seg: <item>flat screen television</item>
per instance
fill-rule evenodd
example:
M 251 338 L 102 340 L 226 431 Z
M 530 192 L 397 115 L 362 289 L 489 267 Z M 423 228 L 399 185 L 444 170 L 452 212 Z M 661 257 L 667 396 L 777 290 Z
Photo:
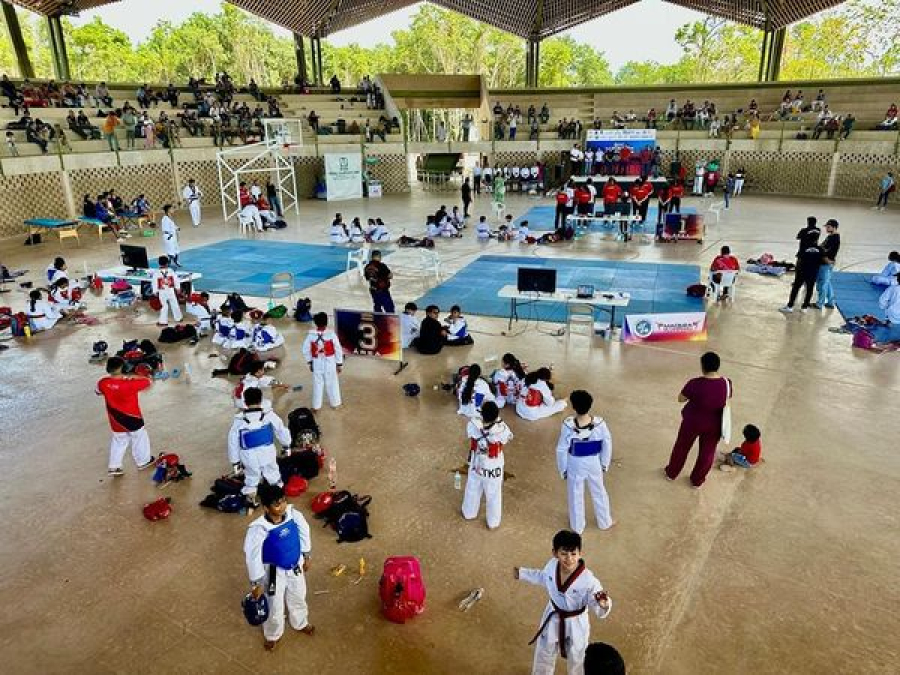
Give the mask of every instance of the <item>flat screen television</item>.
M 120 253 L 123 265 L 130 269 L 149 269 L 149 263 L 146 247 L 127 245 L 120 245 Z
M 517 288 L 519 292 L 533 292 L 549 294 L 555 293 L 556 289 L 557 272 L 555 269 L 539 268 L 518 268 L 517 275 Z

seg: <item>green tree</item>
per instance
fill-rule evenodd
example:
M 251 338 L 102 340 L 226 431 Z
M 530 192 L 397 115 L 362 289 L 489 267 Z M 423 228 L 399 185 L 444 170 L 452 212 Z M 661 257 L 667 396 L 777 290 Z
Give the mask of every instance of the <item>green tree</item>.
M 103 80 L 115 82 L 131 82 L 140 77 L 137 58 L 130 40 L 126 34 L 103 23 L 98 16 L 90 22 L 74 28 L 66 18 L 64 25 L 71 75 L 74 80 Z

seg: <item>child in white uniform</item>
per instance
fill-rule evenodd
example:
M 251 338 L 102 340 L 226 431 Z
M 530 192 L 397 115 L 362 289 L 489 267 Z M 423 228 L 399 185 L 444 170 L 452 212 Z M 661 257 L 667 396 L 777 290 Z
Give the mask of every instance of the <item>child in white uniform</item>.
M 609 498 L 603 482 L 603 474 L 609 469 L 612 453 L 612 444 L 610 432 L 604 420 L 589 414 L 593 401 L 592 397 L 587 391 L 577 390 L 569 394 L 575 415 L 566 418 L 562 425 L 556 449 L 558 471 L 567 482 L 570 528 L 579 534 L 583 533 L 586 523 L 584 500 L 584 487 L 586 482 L 590 490 L 599 529 L 609 529 L 614 523 L 610 514 Z
M 360 221 L 358 217 L 357 217 L 352 220 L 349 232 L 349 238 L 352 243 L 364 243 L 366 240 L 366 235 L 363 229 Z
M 522 365 L 512 353 L 505 353 L 501 360 L 501 367 L 494 372 L 492 379 L 496 392 L 496 401 L 499 408 L 503 408 L 508 404 L 515 405 L 526 374 Z
M 52 329 L 63 316 L 61 312 L 49 302 L 43 299 L 42 292 L 36 288 L 29 293 L 29 300 L 25 314 L 28 316 L 31 329 L 36 332 Z
M 169 268 L 169 258 L 161 255 L 158 259 L 159 268 L 152 271 L 151 278 L 152 290 L 157 296 L 161 305 L 157 326 L 168 326 L 168 316 L 170 308 L 174 319 L 177 323 L 182 320 L 182 313 L 177 300 L 176 289 L 178 285 L 178 280 L 174 271 Z
M 287 386 L 277 381 L 273 376 L 265 375 L 265 364 L 261 361 L 257 361 L 252 365 L 253 370 L 249 373 L 245 375 L 235 388 L 233 394 L 234 403 L 236 408 L 244 410 L 248 407 L 245 399 L 244 394 L 248 389 L 255 388 L 261 391 L 266 388 L 273 390 L 288 390 Z M 272 410 L 272 402 L 264 397 L 262 401 L 261 406 L 264 411 Z
M 329 236 L 331 244 L 344 244 L 349 242 L 350 238 L 346 225 L 343 222 L 340 214 L 337 214 L 330 228 L 330 232 Z
M 606 618 L 611 610 L 612 602 L 601 584 L 587 568 L 581 556 L 582 540 L 578 533 L 562 530 L 555 535 L 553 541 L 553 557 L 543 569 L 514 568 L 514 577 L 522 581 L 544 587 L 549 594 L 549 601 L 543 613 L 538 632 L 531 642 L 536 643 L 532 671 L 532 675 L 554 675 L 557 655 L 566 659 L 566 670 L 569 675 L 580 675 L 584 673 L 584 657 L 590 638 L 590 623 L 587 610 L 591 610 L 598 618 Z
M 480 365 L 476 363 L 469 366 L 468 373 L 461 378 L 458 385 L 457 395 L 459 404 L 458 414 L 473 418 L 479 416 L 483 405 L 487 402 L 496 402 L 489 385 L 481 376 L 482 372 Z
M 185 307 L 186 313 L 195 317 L 197 321 L 198 335 L 202 337 L 209 333 L 212 329 L 212 316 L 209 307 L 209 294 L 205 292 L 198 293 L 192 293 Z M 213 339 L 215 342 L 215 335 Z
M 484 242 L 490 238 L 491 234 L 490 226 L 487 220 L 486 216 L 480 216 L 478 223 L 476 225 L 475 231 L 477 239 Z
M 885 313 L 886 320 L 893 324 L 900 324 L 900 273 L 895 278 L 894 283 L 888 287 L 882 294 L 879 299 L 879 306 Z
M 518 243 L 526 243 L 530 235 L 529 225 L 527 220 L 523 220 L 519 225 L 517 239 Z
M 290 432 L 277 414 L 270 410 L 265 412 L 262 407 L 262 391 L 256 388 L 248 388 L 243 393 L 247 409 L 236 414 L 228 436 L 228 458 L 235 472 L 243 468 L 245 481 L 242 493 L 254 504 L 258 486 L 262 477 L 271 485 L 282 485 L 282 480 L 276 458 L 275 439 L 279 441 L 283 448 L 289 448 L 292 440 Z
M 900 252 L 893 251 L 889 254 L 888 263 L 883 269 L 879 275 L 875 275 L 870 279 L 870 283 L 877 286 L 889 286 L 895 283 L 897 274 L 900 273 Z
M 372 242 L 385 242 L 390 240 L 390 234 L 387 228 L 381 218 L 376 218 L 375 225 L 368 233 L 368 239 Z
M 270 351 L 284 345 L 285 341 L 284 336 L 273 326 L 269 324 L 266 315 L 263 315 L 253 329 L 252 334 L 252 339 L 254 351 L 258 353 L 262 353 Z
M 266 484 L 260 487 L 259 495 L 266 512 L 251 523 L 245 536 L 244 549 L 252 596 L 256 599 L 268 592 L 269 618 L 263 623 L 264 649 L 272 651 L 284 633 L 286 613 L 293 628 L 307 635 L 314 634 L 314 628 L 308 621 L 305 574 L 308 569 L 311 550 L 310 528 L 302 514 L 286 502 L 283 488 Z M 270 578 L 270 571 L 274 567 L 274 578 Z
M 467 329 L 467 322 L 465 318 L 461 313 L 461 307 L 455 304 L 451 309 L 449 314 L 444 321 L 446 325 L 446 336 L 445 341 L 448 346 L 459 346 L 472 345 L 474 342 Z
M 180 267 L 178 260 L 180 249 L 178 239 L 178 233 L 179 229 L 170 215 L 171 208 L 171 204 L 167 204 L 163 206 L 163 216 L 161 220 L 161 229 L 165 253 L 174 267 Z
M 485 499 L 487 527 L 493 530 L 500 525 L 502 509 L 502 490 L 504 467 L 504 446 L 514 437 L 509 428 L 499 417 L 499 409 L 493 401 L 486 401 L 481 408 L 481 418 L 476 417 L 470 418 L 467 427 L 467 434 L 470 441 L 470 461 L 462 507 L 462 516 L 468 520 L 477 519 L 482 493 Z
M 419 323 L 415 316 L 418 308 L 416 304 L 412 302 L 407 302 L 404 308 L 404 312 L 400 315 L 401 337 L 401 347 L 405 349 L 410 347 L 419 334 L 420 328 Z
M 231 318 L 233 322 L 228 339 L 223 345 L 227 349 L 231 349 L 238 350 L 242 348 L 250 348 L 253 342 L 253 326 L 250 321 L 244 318 L 244 313 L 237 310 L 232 312 Z
M 81 296 L 80 289 L 70 289 L 69 280 L 66 278 L 61 278 L 52 286 L 50 296 L 55 309 L 65 316 L 78 313 L 85 308 L 85 304 L 81 300 Z
M 67 265 L 65 261 L 62 257 L 56 257 L 51 265 L 47 269 L 47 273 L 48 285 L 54 285 L 59 279 L 68 278 L 67 269 Z
M 431 216 L 427 216 L 426 225 L 426 233 L 429 238 L 435 238 L 441 236 L 441 226 L 436 220 L 434 216 L 430 215 Z
M 323 312 L 319 312 L 313 318 L 316 328 L 308 333 L 302 347 L 302 352 L 313 376 L 312 409 L 316 411 L 320 410 L 323 402 L 323 394 L 326 390 L 331 408 L 337 408 L 341 406 L 342 402 L 338 376 L 342 369 L 343 361 L 343 349 L 335 333 L 328 328 L 328 316 Z
M 212 337 L 212 342 L 217 345 L 224 347 L 229 343 L 232 331 L 235 324 L 230 314 L 221 314 L 216 321 L 216 330 Z
M 524 419 L 532 421 L 548 417 L 558 413 L 565 409 L 567 405 L 566 400 L 555 400 L 552 393 L 552 386 L 550 382 L 553 373 L 547 368 L 541 368 L 526 375 L 516 405 L 516 413 Z

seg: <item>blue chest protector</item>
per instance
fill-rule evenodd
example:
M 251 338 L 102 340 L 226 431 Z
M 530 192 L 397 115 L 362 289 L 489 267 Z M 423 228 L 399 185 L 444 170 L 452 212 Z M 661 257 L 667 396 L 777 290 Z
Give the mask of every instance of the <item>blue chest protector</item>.
M 245 450 L 251 450 L 262 447 L 272 445 L 275 439 L 274 429 L 271 422 L 259 428 L 253 429 L 241 429 L 239 432 L 239 440 L 241 448 Z
M 274 343 L 274 339 L 269 332 L 264 330 L 260 328 L 255 332 L 254 337 L 254 343 L 261 346 L 269 345 Z
M 302 555 L 298 525 L 293 519 L 288 519 L 286 522 L 270 530 L 263 545 L 262 552 L 263 563 L 267 565 L 273 565 L 279 568 L 290 570 L 296 567 Z
M 600 455 L 602 451 L 603 444 L 602 440 L 580 440 L 576 439 L 571 442 L 569 454 L 575 457 L 586 457 Z
M 239 325 L 241 324 L 236 324 L 233 326 L 234 336 L 234 340 L 244 340 L 247 336 L 247 332 L 244 328 Z
M 481 393 L 475 393 L 473 397 L 473 401 L 476 408 L 480 410 L 485 398 L 485 395 Z
M 217 324 L 217 331 L 220 336 L 224 338 L 228 338 L 230 336 L 232 325 L 223 324 L 221 322 Z

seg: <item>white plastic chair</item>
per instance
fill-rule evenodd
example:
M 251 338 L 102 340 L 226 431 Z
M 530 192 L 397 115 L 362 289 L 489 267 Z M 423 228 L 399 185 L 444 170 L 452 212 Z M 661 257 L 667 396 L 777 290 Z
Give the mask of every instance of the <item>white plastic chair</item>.
M 708 210 L 710 213 L 714 214 L 716 219 L 716 223 L 718 224 L 720 220 L 721 213 L 725 208 L 725 202 L 724 201 L 711 204 Z
M 433 250 L 425 249 L 420 249 L 420 256 L 421 268 L 423 273 L 434 273 L 436 280 L 440 282 L 440 272 L 441 260 L 439 254 Z
M 245 214 L 242 211 L 238 211 L 237 215 L 239 228 L 242 236 L 253 236 L 256 232 L 256 228 L 252 216 Z
M 571 335 L 571 329 L 573 325 L 588 326 L 592 336 L 594 333 L 594 323 L 595 319 L 594 308 L 592 305 L 585 303 L 569 303 L 567 306 L 567 332 Z
M 739 275 L 739 271 L 719 271 L 710 273 L 708 292 L 708 296 L 712 297 L 715 301 L 719 301 L 727 291 L 727 298 L 733 302 L 735 296 L 737 279 Z M 719 275 L 720 279 L 717 283 L 714 279 L 715 275 Z
M 352 265 L 356 264 L 360 276 L 363 277 L 365 267 L 370 260 L 371 250 L 368 245 L 364 245 L 363 247 L 356 249 L 349 250 L 347 254 L 347 262 L 345 271 L 349 271 Z
M 285 291 L 291 304 L 293 300 L 293 295 L 295 291 L 294 280 L 294 275 L 289 272 L 279 272 L 272 275 L 270 282 L 270 292 L 269 297 L 272 302 L 277 298 L 281 298 L 285 297 Z

